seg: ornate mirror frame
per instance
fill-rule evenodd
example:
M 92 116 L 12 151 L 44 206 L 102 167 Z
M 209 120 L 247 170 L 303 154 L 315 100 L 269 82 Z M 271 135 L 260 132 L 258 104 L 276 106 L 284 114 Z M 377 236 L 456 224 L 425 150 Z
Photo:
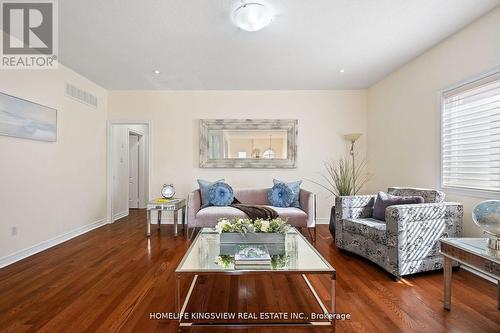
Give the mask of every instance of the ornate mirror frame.
M 200 168 L 279 168 L 288 169 L 297 167 L 297 147 L 298 125 L 298 120 L 290 119 L 200 119 L 199 126 L 200 130 L 199 145 L 199 164 Z M 264 159 L 260 158 L 230 159 L 209 159 L 209 130 L 287 130 L 287 159 Z

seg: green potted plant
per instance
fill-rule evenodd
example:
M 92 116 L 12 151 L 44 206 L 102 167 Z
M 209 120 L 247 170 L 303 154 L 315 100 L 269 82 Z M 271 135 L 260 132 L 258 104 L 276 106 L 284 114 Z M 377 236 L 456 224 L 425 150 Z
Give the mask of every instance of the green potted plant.
M 356 195 L 369 179 L 369 175 L 365 173 L 366 161 L 364 160 L 356 166 L 351 161 L 351 157 L 346 156 L 334 161 L 324 162 L 324 166 L 327 172 L 320 174 L 325 182 L 310 181 L 326 190 L 334 197 L 343 196 Z M 331 209 L 329 228 L 333 236 L 335 232 L 335 205 L 333 205 Z
M 235 219 L 223 218 L 219 219 L 215 229 L 220 235 L 220 243 L 223 244 L 239 243 L 250 244 L 257 243 L 268 244 L 279 243 L 283 244 L 285 241 L 285 236 L 291 226 L 287 222 L 287 221 L 278 217 L 278 218 L 268 220 L 262 219 L 250 220 L 252 219 L 234 218 Z

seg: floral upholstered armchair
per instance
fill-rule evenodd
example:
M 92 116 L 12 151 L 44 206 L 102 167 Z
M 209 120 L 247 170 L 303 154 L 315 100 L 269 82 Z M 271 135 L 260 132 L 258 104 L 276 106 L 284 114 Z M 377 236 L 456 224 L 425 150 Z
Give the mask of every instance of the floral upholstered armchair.
M 388 188 L 388 194 L 402 196 L 420 196 L 424 198 L 424 203 L 420 204 L 395 205 L 387 207 L 385 211 L 385 221 L 377 220 L 372 217 L 373 206 L 377 197 L 376 195 L 363 195 L 336 197 L 336 222 L 335 242 L 338 248 L 360 255 L 374 262 L 389 272 L 397 279 L 404 275 L 443 268 L 443 259 L 439 252 L 439 239 L 443 237 L 458 237 L 462 235 L 463 206 L 458 203 L 444 202 L 444 193 L 436 190 L 409 188 Z

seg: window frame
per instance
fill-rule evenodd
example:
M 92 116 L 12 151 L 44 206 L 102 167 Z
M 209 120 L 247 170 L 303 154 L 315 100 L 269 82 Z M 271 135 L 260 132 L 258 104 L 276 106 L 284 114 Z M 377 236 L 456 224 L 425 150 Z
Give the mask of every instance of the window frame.
M 500 199 L 500 191 L 462 187 L 445 185 L 443 181 L 443 134 L 444 96 L 451 91 L 458 89 L 464 86 L 473 84 L 488 77 L 500 74 L 500 66 L 493 69 L 462 81 L 454 85 L 442 90 L 438 94 L 439 125 L 439 136 L 438 163 L 439 170 L 438 174 L 439 180 L 438 179 L 439 188 L 447 193 L 464 196 L 471 197 L 495 199 Z

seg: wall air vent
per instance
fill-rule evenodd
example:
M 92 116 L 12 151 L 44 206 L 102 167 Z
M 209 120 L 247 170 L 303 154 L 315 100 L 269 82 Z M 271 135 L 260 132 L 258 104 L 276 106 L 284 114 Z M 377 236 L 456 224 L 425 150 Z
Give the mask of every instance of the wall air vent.
M 66 90 L 65 88 L 66 95 L 80 102 L 93 107 L 97 108 L 98 104 L 98 100 L 96 96 L 73 85 L 68 83 L 66 83 Z

